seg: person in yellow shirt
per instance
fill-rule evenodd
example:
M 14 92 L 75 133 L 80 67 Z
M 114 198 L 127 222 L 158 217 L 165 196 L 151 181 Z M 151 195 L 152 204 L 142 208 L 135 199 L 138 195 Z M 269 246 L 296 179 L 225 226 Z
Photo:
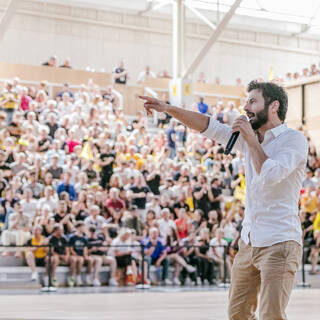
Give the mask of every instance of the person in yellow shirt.
M 26 260 L 28 265 L 31 269 L 32 273 L 31 280 L 33 281 L 37 281 L 38 279 L 38 274 L 36 270 L 36 266 L 43 267 L 45 266 L 46 248 L 47 247 L 29 247 L 26 251 Z M 48 240 L 43 237 L 42 234 L 42 228 L 39 224 L 34 227 L 32 238 L 27 242 L 27 245 L 33 246 L 46 245 L 48 244 Z
M 244 205 L 245 205 L 246 192 L 245 179 L 244 171 L 244 167 L 240 167 L 238 175 L 235 176 L 233 181 L 231 183 L 231 187 L 234 188 L 234 195 L 235 199 L 240 200 L 243 206 Z
M 149 146 L 146 145 L 141 148 L 140 157 L 137 161 L 136 166 L 137 164 L 137 169 L 141 171 L 141 170 L 145 169 L 147 164 L 153 162 L 153 158 L 150 152 L 151 152 L 151 150 Z
M 313 213 L 315 216 L 313 223 L 313 235 L 315 244 L 316 245 L 312 246 L 309 258 L 309 260 L 311 263 L 312 267 L 311 274 L 317 274 L 317 265 L 319 260 L 320 246 L 320 203 L 318 203 L 317 208 Z
M 9 81 L 6 85 L 6 90 L 2 94 L 1 98 L 0 99 L 0 105 L 5 113 L 7 114 L 7 119 L 6 119 L 8 124 L 12 122 L 13 115 L 14 113 L 18 108 L 18 103 L 19 101 L 17 93 L 13 91 L 13 83 Z
M 130 145 L 128 149 L 128 153 L 125 156 L 125 160 L 129 162 L 131 160 L 135 160 L 136 162 L 137 163 L 141 158 L 139 154 L 135 152 L 137 151 L 136 150 L 135 146 L 131 145 Z
M 314 235 L 318 234 L 318 235 L 317 239 L 318 237 L 320 240 L 320 208 L 318 208 L 318 211 L 316 217 L 314 221 L 313 226 Z M 320 205 L 317 206 L 320 207 Z
M 319 203 L 318 198 L 315 191 L 314 191 L 312 187 L 307 187 L 305 192 L 301 197 L 301 208 L 305 211 L 310 214 L 315 211 L 317 211 L 317 208 Z

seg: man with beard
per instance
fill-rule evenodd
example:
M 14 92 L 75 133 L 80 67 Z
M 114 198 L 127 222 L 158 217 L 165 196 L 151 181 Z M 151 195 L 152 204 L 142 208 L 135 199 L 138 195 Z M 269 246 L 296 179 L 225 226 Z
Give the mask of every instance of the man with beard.
M 252 81 L 248 86 L 248 99 L 244 108 L 248 118 L 242 116 L 236 119 L 231 127 L 220 123 L 214 119 L 203 114 L 172 106 L 153 98 L 145 97 L 139 97 L 146 101 L 144 107 L 150 115 L 154 109 L 159 112 L 166 112 L 190 128 L 202 132 L 207 138 L 215 139 L 217 143 L 226 145 L 232 133 L 239 130 L 240 134 L 234 148 L 245 154 L 246 200 L 246 207 L 239 245 L 239 251 L 235 258 L 232 270 L 229 297 L 229 320 L 256 319 L 255 313 L 257 306 L 258 297 L 260 293 L 259 320 L 265 320 L 286 319 L 285 311 L 294 282 L 294 277 L 302 257 L 302 233 L 298 213 L 298 204 L 300 191 L 307 161 L 308 147 L 306 139 L 300 132 L 288 128 L 284 122 L 287 110 L 287 96 L 283 88 L 273 83 Z

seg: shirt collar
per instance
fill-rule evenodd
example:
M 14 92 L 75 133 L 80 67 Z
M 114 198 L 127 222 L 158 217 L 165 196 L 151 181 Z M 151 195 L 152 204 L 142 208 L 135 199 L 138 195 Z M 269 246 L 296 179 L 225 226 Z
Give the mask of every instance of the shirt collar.
M 283 123 L 267 131 L 265 135 L 268 134 L 272 133 L 273 136 L 276 137 L 280 135 L 282 133 L 287 129 L 287 124 L 285 123 Z
M 269 141 L 278 136 L 287 129 L 287 124 L 285 123 L 283 123 L 273 128 L 268 130 L 265 134 L 264 136 L 264 140 L 262 144 L 267 144 Z
M 276 137 L 282 133 L 287 129 L 287 125 L 286 123 L 282 123 L 281 125 L 276 126 L 276 127 L 271 129 L 272 132 L 275 137 Z

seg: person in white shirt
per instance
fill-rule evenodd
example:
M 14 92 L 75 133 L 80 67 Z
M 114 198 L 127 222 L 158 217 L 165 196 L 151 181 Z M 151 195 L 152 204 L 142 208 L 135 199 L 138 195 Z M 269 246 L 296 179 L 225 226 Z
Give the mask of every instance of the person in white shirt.
M 37 209 L 37 205 L 38 201 L 36 199 L 32 198 L 32 192 L 30 189 L 26 188 L 23 193 L 24 197 L 20 202 L 22 210 L 23 210 L 23 214 L 27 216 L 32 220 L 36 214 Z
M 94 205 L 90 207 L 89 212 L 90 215 L 84 220 L 85 225 L 89 228 L 90 226 L 94 226 L 96 229 L 98 233 L 102 231 L 102 225 L 106 223 L 106 222 L 105 218 L 100 215 L 100 210 L 99 206 L 95 205 Z
M 223 119 L 224 123 L 230 126 L 232 126 L 233 122 L 240 116 L 240 112 L 236 109 L 235 103 L 233 101 L 229 101 L 228 104 L 228 109 L 224 111 L 224 114 Z
M 258 298 L 260 294 L 259 320 L 274 319 L 286 319 L 285 311 L 293 286 L 295 273 L 298 269 L 302 256 L 302 232 L 298 214 L 298 201 L 307 161 L 308 149 L 307 141 L 301 132 L 288 128 L 284 122 L 288 106 L 288 98 L 283 88 L 274 83 L 251 81 L 248 86 L 248 98 L 244 107 L 247 117 L 241 116 L 235 120 L 232 127 L 220 123 L 216 120 L 203 114 L 172 106 L 154 98 L 140 96 L 145 102 L 144 106 L 149 116 L 153 110 L 160 112 L 166 112 L 190 128 L 201 132 L 208 138 L 214 139 L 218 143 L 226 145 L 232 133 L 239 130 L 240 134 L 234 149 L 245 153 L 246 199 L 246 209 L 238 252 L 233 263 L 229 296 L 229 319 L 255 319 Z
M 314 173 L 314 175 L 311 179 L 311 180 L 314 184 L 316 189 L 320 188 L 320 168 L 317 168 Z
M 176 231 L 176 225 L 174 221 L 170 219 L 169 220 L 170 212 L 168 208 L 164 208 L 163 210 L 162 208 L 161 214 L 162 218 L 158 220 L 157 220 L 159 227 L 160 232 L 160 236 L 163 238 L 166 238 L 170 228 L 174 228 Z
M 209 256 L 217 263 L 219 267 L 219 271 L 220 281 L 224 280 L 226 276 L 224 273 L 224 251 L 227 250 L 228 244 L 228 242 L 224 239 L 223 238 L 224 234 L 222 229 L 218 228 L 216 231 L 216 237 L 211 240 L 209 244 L 210 246 Z M 231 257 L 226 254 L 225 260 L 227 273 L 230 278 L 231 263 L 230 258 Z
M 54 155 L 58 155 L 59 159 L 58 162 L 58 166 L 60 167 L 64 165 L 65 158 L 66 156 L 65 151 L 60 148 L 60 142 L 57 140 L 53 140 L 51 147 L 51 149 L 46 152 L 45 155 L 45 163 L 46 165 L 50 165 L 51 164 L 51 160 Z
M 156 78 L 156 74 L 152 71 L 151 72 L 150 66 L 146 66 L 146 69 L 140 72 L 138 76 L 137 83 L 140 84 L 145 81 L 146 78 L 150 77 L 152 78 Z
M 62 101 L 58 103 L 57 108 L 62 116 L 68 115 L 69 116 L 70 116 L 74 109 L 74 105 L 73 104 L 70 100 L 71 100 L 70 96 L 68 92 L 65 92 L 62 96 Z
M 53 186 L 46 186 L 44 190 L 44 197 L 40 198 L 37 202 L 37 209 L 40 209 L 44 207 L 45 206 L 49 206 L 51 212 L 56 212 L 58 208 L 58 202 L 59 200 L 57 195 L 54 191 L 52 187 Z

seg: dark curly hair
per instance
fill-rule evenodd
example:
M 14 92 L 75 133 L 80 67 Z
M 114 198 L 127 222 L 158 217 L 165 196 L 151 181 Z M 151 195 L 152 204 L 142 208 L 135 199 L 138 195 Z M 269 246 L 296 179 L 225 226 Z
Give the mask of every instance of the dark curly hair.
M 278 115 L 279 119 L 283 122 L 284 122 L 286 115 L 288 107 L 288 98 L 286 93 L 284 89 L 280 86 L 274 83 L 270 82 L 259 82 L 255 80 L 251 81 L 248 85 L 247 90 L 249 92 L 256 89 L 262 92 L 263 97 L 265 101 L 265 108 L 268 108 L 271 103 L 275 101 L 279 101 Z

